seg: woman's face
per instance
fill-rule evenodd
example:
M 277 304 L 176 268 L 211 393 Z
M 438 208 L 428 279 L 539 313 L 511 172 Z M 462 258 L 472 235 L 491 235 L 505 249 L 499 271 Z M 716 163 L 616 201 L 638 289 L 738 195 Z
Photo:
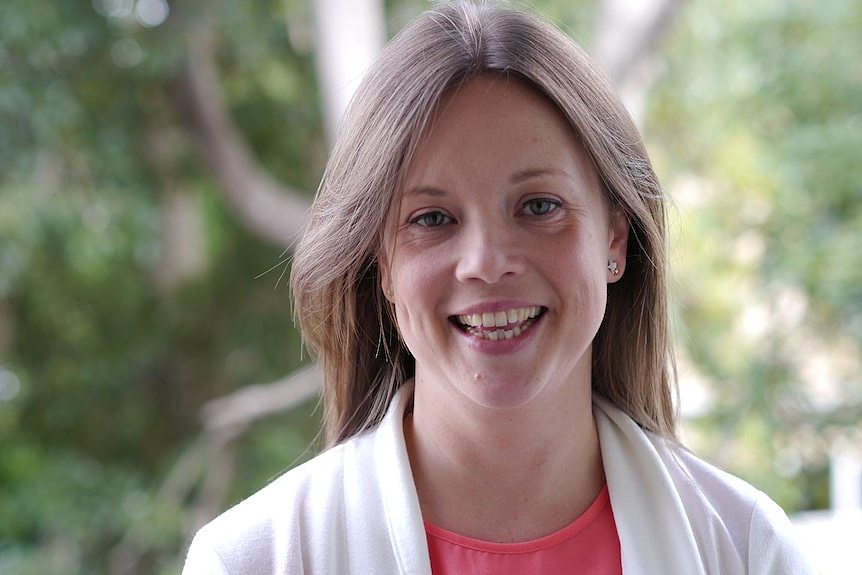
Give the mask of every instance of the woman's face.
M 551 103 L 517 81 L 480 76 L 443 101 L 431 131 L 424 138 L 406 174 L 400 204 L 396 202 L 394 237 L 389 238 L 390 250 L 382 266 L 382 286 L 395 307 L 399 331 L 416 361 L 416 384 L 448 397 L 466 398 L 484 407 L 521 407 L 541 394 L 579 384 L 589 386 L 591 343 L 602 321 L 606 302 L 606 283 L 618 279 L 607 270 L 608 259 L 616 260 L 622 272 L 628 228 L 623 218 L 610 216 L 597 173 L 563 117 Z

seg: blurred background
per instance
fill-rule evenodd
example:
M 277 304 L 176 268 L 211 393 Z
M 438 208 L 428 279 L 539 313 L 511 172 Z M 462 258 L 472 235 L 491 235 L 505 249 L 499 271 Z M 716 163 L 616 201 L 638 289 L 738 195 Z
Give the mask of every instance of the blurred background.
M 0 574 L 177 573 L 190 536 L 198 526 L 314 452 L 319 426 L 316 392 L 319 378 L 295 331 L 285 276 L 296 231 L 322 172 L 341 112 L 361 72 L 383 43 L 429 3 L 406 0 L 260 0 L 98 0 L 71 2 L 4 0 L 0 13 Z M 537 0 L 527 5 L 556 22 L 588 49 L 608 71 L 640 125 L 660 177 L 675 202 L 670 206 L 674 316 L 685 440 L 695 452 L 763 489 L 791 514 L 826 573 L 848 573 L 859 564 L 862 527 L 862 31 L 862 3 L 839 0 L 727 0 L 720 3 L 677 0 Z

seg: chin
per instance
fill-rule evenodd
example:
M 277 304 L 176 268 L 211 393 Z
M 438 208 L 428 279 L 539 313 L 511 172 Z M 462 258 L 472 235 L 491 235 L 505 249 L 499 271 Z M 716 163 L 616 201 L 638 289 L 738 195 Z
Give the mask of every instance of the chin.
M 503 375 L 477 372 L 464 381 L 461 391 L 473 401 L 484 408 L 505 410 L 519 408 L 529 404 L 541 394 L 543 387 L 537 384 L 537 379 L 532 377 L 514 377 L 510 375 Z

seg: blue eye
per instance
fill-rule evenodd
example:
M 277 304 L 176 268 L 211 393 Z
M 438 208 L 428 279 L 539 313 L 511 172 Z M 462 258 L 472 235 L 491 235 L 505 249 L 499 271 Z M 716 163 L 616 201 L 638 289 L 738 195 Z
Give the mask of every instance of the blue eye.
M 539 216 L 548 214 L 558 208 L 560 204 L 554 200 L 543 198 L 534 198 L 526 201 L 521 210 L 530 215 Z
M 438 227 L 450 222 L 451 218 L 440 211 L 429 211 L 418 215 L 411 219 L 409 223 L 419 225 L 425 227 Z

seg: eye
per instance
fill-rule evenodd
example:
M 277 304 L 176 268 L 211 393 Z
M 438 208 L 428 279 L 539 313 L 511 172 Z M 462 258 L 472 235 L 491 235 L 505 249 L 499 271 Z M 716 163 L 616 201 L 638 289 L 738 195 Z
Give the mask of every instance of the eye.
M 425 227 L 436 227 L 444 225 L 451 222 L 452 218 L 440 211 L 428 211 L 415 216 L 408 223 Z
M 538 216 L 547 215 L 560 207 L 560 202 L 547 198 L 536 198 L 525 201 L 520 211 L 528 215 Z

